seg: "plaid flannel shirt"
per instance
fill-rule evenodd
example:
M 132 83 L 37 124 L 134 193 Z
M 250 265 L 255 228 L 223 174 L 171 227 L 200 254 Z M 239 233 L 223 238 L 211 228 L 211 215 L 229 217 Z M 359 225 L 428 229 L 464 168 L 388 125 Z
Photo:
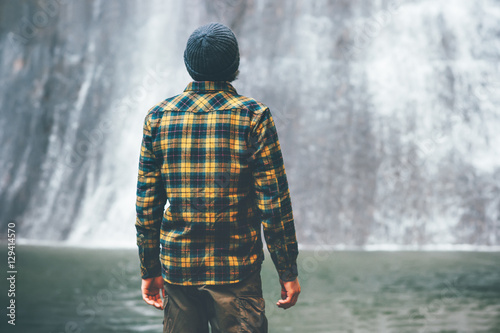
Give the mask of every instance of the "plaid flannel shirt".
M 136 226 L 142 277 L 147 278 L 162 275 L 167 282 L 180 285 L 221 284 L 238 282 L 259 268 L 264 257 L 261 235 L 261 223 L 271 257 L 281 279 L 288 282 L 297 276 L 296 260 L 298 253 L 290 196 L 279 142 L 272 116 L 268 108 L 255 100 L 237 94 L 229 82 L 196 81 L 189 84 L 183 93 L 168 99 L 150 109 L 145 119 L 139 167 L 136 208 L 137 212 Z M 168 199 L 169 207 L 163 210 Z

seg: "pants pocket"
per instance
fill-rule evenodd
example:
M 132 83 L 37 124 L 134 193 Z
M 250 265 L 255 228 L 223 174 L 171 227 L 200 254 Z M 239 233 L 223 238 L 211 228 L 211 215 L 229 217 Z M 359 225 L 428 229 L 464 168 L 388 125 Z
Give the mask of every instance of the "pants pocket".
M 254 332 L 263 333 L 267 332 L 267 319 L 265 315 L 265 300 L 261 297 L 240 296 L 238 299 L 238 303 L 240 312 L 241 324 L 242 332 Z
M 176 316 L 174 309 L 172 309 L 171 303 L 169 300 L 169 296 L 165 295 L 163 299 L 163 308 L 164 314 L 163 329 L 163 333 L 173 333 Z

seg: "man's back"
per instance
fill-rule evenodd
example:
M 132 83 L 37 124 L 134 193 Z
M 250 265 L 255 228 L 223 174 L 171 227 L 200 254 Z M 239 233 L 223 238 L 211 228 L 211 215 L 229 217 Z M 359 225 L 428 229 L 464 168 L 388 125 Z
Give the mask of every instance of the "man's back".
M 148 203 L 155 202 L 155 206 L 161 206 L 167 198 L 170 204 L 165 213 L 161 233 L 161 257 L 166 281 L 180 285 L 220 284 L 237 282 L 257 269 L 264 258 L 260 233 L 262 221 L 272 245 L 293 247 L 281 251 L 281 256 L 296 252 L 295 233 L 287 182 L 277 135 L 269 109 L 252 99 L 239 95 L 228 82 L 192 82 L 184 93 L 166 100 L 151 109 L 145 121 L 145 131 L 151 134 L 144 142 L 140 168 L 140 181 L 146 185 L 152 182 L 162 182 L 166 196 L 158 198 L 144 193 L 143 202 L 137 204 L 144 209 L 152 209 Z M 279 258 L 274 246 L 271 251 L 274 260 L 280 262 L 285 270 L 284 262 L 295 262 L 295 258 Z M 281 230 L 282 223 L 291 225 Z M 160 174 L 154 172 L 160 164 Z

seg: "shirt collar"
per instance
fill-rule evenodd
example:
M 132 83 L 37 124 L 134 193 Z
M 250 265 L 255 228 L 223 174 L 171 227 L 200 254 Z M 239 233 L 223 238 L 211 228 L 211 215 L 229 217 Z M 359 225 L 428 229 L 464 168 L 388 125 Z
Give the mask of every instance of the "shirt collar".
M 185 90 L 185 92 L 193 91 L 200 92 L 226 91 L 231 93 L 236 94 L 235 88 L 227 81 L 194 81 L 189 83 Z

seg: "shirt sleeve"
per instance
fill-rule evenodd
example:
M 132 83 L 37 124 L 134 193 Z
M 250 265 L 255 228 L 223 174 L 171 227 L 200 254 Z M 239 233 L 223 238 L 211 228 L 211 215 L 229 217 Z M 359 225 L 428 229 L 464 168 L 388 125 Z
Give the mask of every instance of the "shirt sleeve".
M 161 223 L 167 198 L 163 184 L 161 174 L 161 165 L 156 159 L 153 150 L 151 132 L 151 116 L 149 113 L 144 122 L 143 135 L 140 157 L 137 188 L 136 211 L 137 215 L 135 224 L 137 233 L 137 242 L 139 253 L 141 268 L 142 279 L 161 276 L 160 249 L 160 235 Z
M 269 109 L 265 109 L 256 119 L 250 134 L 249 164 L 252 169 L 254 188 L 257 208 L 261 215 L 266 243 L 272 259 L 281 280 L 286 281 L 293 281 L 298 275 L 296 262 L 298 251 L 291 201 L 285 169 L 277 133 L 274 122 Z

